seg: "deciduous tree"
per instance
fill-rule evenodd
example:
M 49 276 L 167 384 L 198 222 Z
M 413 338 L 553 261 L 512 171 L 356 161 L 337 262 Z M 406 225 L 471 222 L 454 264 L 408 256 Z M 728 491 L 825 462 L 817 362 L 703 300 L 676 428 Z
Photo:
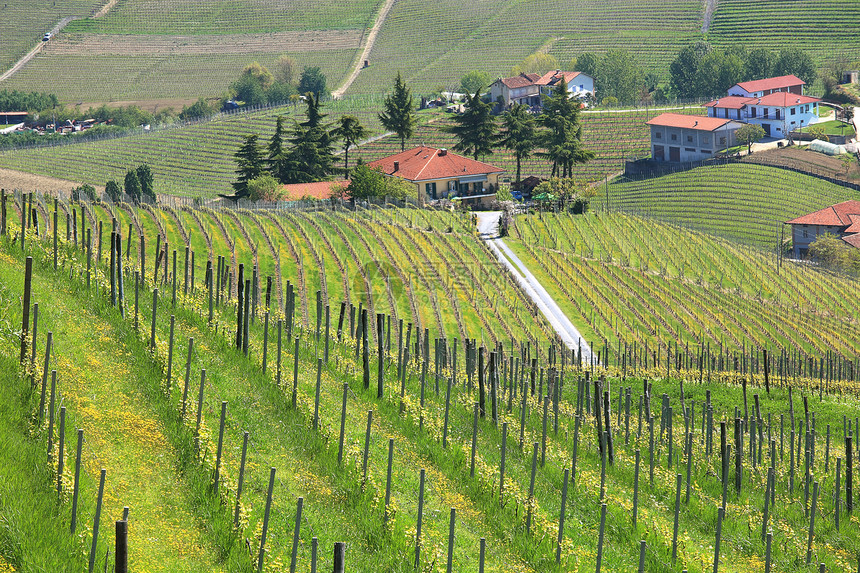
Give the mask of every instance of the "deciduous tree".
M 368 137 L 369 133 L 355 116 L 349 115 L 344 115 L 339 118 L 337 127 L 335 131 L 335 136 L 341 140 L 341 147 L 344 157 L 344 177 L 349 179 L 349 165 L 348 160 L 350 148 L 358 142 Z

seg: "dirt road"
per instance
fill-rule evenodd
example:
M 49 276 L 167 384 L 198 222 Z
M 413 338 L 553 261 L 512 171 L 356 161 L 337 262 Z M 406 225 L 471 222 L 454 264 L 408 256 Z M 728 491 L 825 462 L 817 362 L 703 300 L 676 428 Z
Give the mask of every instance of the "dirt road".
M 335 90 L 331 93 L 333 98 L 340 98 L 355 80 L 363 68 L 364 61 L 369 59 L 369 54 L 372 49 L 379 31 L 388 15 L 396 0 L 385 0 L 385 3 L 379 13 L 369 33 L 361 54 L 356 62 L 353 70 L 343 83 Z

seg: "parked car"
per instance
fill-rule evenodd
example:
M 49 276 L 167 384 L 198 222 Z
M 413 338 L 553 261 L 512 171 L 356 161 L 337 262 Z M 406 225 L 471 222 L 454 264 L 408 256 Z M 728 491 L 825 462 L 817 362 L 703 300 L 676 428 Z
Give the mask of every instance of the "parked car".
M 43 35 L 42 40 L 44 42 L 48 41 L 50 40 L 52 36 L 51 32 L 47 32 Z

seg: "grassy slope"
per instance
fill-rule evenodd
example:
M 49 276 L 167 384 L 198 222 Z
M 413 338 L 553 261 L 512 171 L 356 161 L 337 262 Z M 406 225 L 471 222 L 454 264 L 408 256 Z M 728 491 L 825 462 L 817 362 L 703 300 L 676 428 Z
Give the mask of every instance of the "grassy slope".
M 577 480 L 569 490 L 561 568 L 554 567 L 554 540 L 563 468 L 570 464 L 574 378 L 568 379 L 557 436 L 550 427 L 546 465 L 539 469 L 536 485 L 536 537 L 525 533 L 521 505 L 528 480 L 531 453 L 527 445 L 541 438 L 540 404 L 529 398 L 525 452 L 518 447 L 518 406 L 503 419 L 509 427 L 505 504 L 500 504 L 492 492 L 498 487 L 499 432 L 489 420 L 480 421 L 478 479 L 469 480 L 467 451 L 472 399 L 461 384 L 455 388 L 449 449 L 439 443 L 443 398 L 428 388 L 424 430 L 420 430 L 415 403 L 419 387 L 413 370 L 407 386 L 407 414 L 400 414 L 396 394 L 380 402 L 361 388 L 360 375 L 351 374 L 345 354 L 324 375 L 322 409 L 323 435 L 308 431 L 314 373 L 301 369 L 299 410 L 290 408 L 288 395 L 259 370 L 260 327 L 253 329 L 252 359 L 246 361 L 204 326 L 192 301 L 189 310 L 176 309 L 181 336 L 196 335 L 201 344 L 192 364 L 195 373 L 202 364 L 212 372 L 204 403 L 204 444 L 211 451 L 220 399 L 230 400 L 225 471 L 228 488 L 233 482 L 240 429 L 251 429 L 253 443 L 245 499 L 253 504 L 246 531 L 257 533 L 268 464 L 279 468 L 267 563 L 285 565 L 290 546 L 296 495 L 303 495 L 306 505 L 301 534 L 300 570 L 307 570 L 309 535 L 317 536 L 324 556 L 335 539 L 349 542 L 348 562 L 359 570 L 405 570 L 410 567 L 416 467 L 428 468 L 428 499 L 425 508 L 424 563 L 444 564 L 447 535 L 447 507 L 458 508 L 455 569 L 474 565 L 479 535 L 488 538 L 488 566 L 501 571 L 593 570 L 599 507 L 599 461 L 589 417 L 580 437 Z M 646 566 L 650 572 L 676 570 L 668 564 L 676 471 L 682 473 L 679 430 L 673 436 L 677 466 L 667 469 L 666 441 L 660 448 L 653 486 L 643 472 L 640 481 L 639 524 L 630 526 L 634 447 L 647 451 L 647 432 L 638 438 L 633 423 L 630 444 L 625 446 L 621 426 L 616 426 L 616 463 L 607 470 L 608 513 L 604 568 L 616 571 L 636 562 L 639 538 L 647 540 Z M 716 456 L 706 461 L 700 447 L 695 449 L 691 503 L 681 505 L 679 566 L 695 571 L 708 569 L 720 486 L 715 477 Z M 758 537 L 764 480 L 761 470 L 745 464 L 742 493 L 730 493 L 721 554 L 724 571 L 760 570 L 764 548 Z M 777 503 L 773 512 L 775 567 L 797 570 L 806 548 L 805 524 L 799 473 L 792 493 L 787 492 L 787 454 L 777 456 Z M 842 534 L 836 534 L 827 513 L 832 507 L 826 484 L 819 498 L 820 519 L 817 523 L 812 562 L 843 571 L 852 567 L 856 530 L 846 523 Z M 394 496 L 398 511 L 392 531 L 380 529 L 380 499 L 371 495 L 383 482 L 387 438 L 396 443 Z M 341 382 L 349 382 L 349 465 L 340 471 L 332 466 L 335 442 L 323 439 L 337 425 Z M 702 406 L 706 389 L 711 390 L 716 422 L 741 401 L 738 386 L 686 385 L 686 401 Z M 824 403 L 810 402 L 820 428 L 829 423 L 839 444 L 839 419 L 854 412 L 848 399 L 827 395 Z M 367 495 L 360 493 L 358 456 L 363 438 L 363 411 L 375 409 Z M 762 395 L 762 419 L 787 414 L 787 389 L 775 388 L 767 395 L 754 385 L 751 390 Z M 653 395 L 667 393 L 675 406 L 678 402 L 678 384 L 654 380 Z M 823 463 L 822 433 L 817 435 L 815 479 L 827 484 Z M 162 340 L 166 333 L 166 313 L 161 313 L 157 336 Z M 640 380 L 631 379 L 633 404 L 639 399 Z M 313 357 L 312 346 L 303 350 L 303 364 Z M 674 424 L 677 429 L 683 421 L 676 408 Z M 830 449 L 830 473 L 837 453 Z M 694 444 L 701 437 L 695 423 Z M 659 424 L 659 408 L 652 407 Z M 178 395 L 170 403 L 177 408 Z
M 772 249 L 778 244 L 782 222 L 845 200 L 858 198 L 858 192 L 816 178 L 772 167 L 742 164 L 700 167 L 680 173 L 638 181 L 623 181 L 609 185 L 609 202 L 611 209 L 652 217 L 764 248 Z M 601 209 L 606 200 L 601 192 L 596 198 L 595 209 Z M 790 229 L 786 226 L 784 237 L 790 240 Z

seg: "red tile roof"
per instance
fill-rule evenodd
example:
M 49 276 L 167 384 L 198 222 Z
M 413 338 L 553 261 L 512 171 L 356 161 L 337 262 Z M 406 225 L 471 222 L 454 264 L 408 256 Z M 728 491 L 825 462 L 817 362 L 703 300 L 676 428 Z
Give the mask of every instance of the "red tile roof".
M 842 236 L 842 240 L 853 247 L 860 248 L 860 233 L 857 234 L 854 234 L 843 237 Z
M 856 233 L 860 233 L 860 215 L 856 214 L 849 214 L 848 216 L 851 223 L 848 228 L 846 228 L 844 232 L 850 234 Z
M 793 75 L 787 75 L 763 79 L 741 82 L 735 85 L 743 89 L 749 93 L 779 89 L 805 85 L 804 81 Z
M 795 94 L 787 92 L 777 92 L 755 99 L 754 105 L 761 105 L 777 107 L 789 107 L 795 105 L 819 102 L 821 98 Z
M 560 78 L 564 77 L 566 83 L 568 83 L 580 75 L 581 72 L 566 72 L 559 70 L 551 70 L 539 78 L 535 83 L 538 85 L 555 85 Z
M 860 200 L 849 200 L 794 219 L 786 222 L 789 224 L 797 224 L 810 225 L 833 226 L 840 227 L 853 225 L 851 215 L 860 216 Z
M 708 117 L 671 113 L 664 113 L 653 118 L 646 123 L 650 125 L 699 130 L 704 131 L 714 131 L 723 127 L 728 123 L 733 121 L 732 119 Z
M 332 196 L 332 186 L 345 187 L 349 184 L 349 180 L 340 180 L 336 181 L 328 181 L 309 183 L 289 184 L 281 186 L 286 196 L 286 200 L 298 200 L 306 198 L 321 199 L 327 199 Z
M 533 85 L 542 77 L 538 74 L 534 73 L 522 73 L 517 76 L 506 78 L 500 78 L 496 81 L 501 81 L 505 86 L 511 89 L 526 87 Z
M 487 163 L 478 161 L 440 149 L 424 146 L 419 146 L 369 163 L 369 167 L 380 167 L 385 174 L 394 175 L 410 181 L 425 181 L 504 172 L 504 170 Z M 395 172 L 394 162 L 398 162 L 398 167 Z
M 707 107 L 732 109 L 741 109 L 747 104 L 756 100 L 756 98 L 751 98 L 740 96 L 728 96 L 710 102 L 704 105 Z

